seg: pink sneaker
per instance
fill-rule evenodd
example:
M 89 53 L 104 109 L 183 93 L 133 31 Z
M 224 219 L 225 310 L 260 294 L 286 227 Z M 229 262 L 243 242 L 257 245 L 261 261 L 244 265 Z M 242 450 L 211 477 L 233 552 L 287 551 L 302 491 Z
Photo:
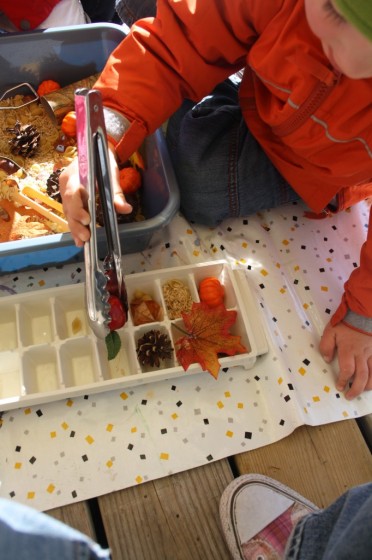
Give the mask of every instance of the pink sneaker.
M 317 506 L 286 486 L 268 477 L 258 474 L 249 474 L 240 476 L 229 484 L 222 495 L 220 503 L 220 516 L 225 539 L 234 560 L 282 560 L 288 539 L 297 522 L 305 515 L 318 510 Z

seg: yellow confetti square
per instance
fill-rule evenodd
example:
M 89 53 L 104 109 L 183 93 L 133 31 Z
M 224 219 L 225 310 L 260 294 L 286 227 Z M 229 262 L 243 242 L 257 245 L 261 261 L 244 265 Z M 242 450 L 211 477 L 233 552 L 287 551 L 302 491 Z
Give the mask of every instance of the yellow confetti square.
M 245 258 L 241 258 L 240 260 L 240 264 L 246 264 L 246 262 L 247 262 Z
M 128 394 L 124 392 L 120 394 L 120 398 L 123 400 L 126 400 L 128 398 Z
M 310 306 L 306 303 L 305 304 L 304 302 L 303 307 L 306 311 L 309 307 Z
M 237 403 L 237 408 L 239 409 L 243 409 L 244 407 L 244 403 L 240 402 Z
M 29 491 L 27 494 L 27 499 L 31 500 L 35 498 L 35 492 L 33 491 Z
M 135 426 L 134 425 L 131 429 L 131 433 L 136 433 L 137 431 L 137 427 Z
M 14 466 L 14 468 L 18 470 L 22 468 L 22 463 L 20 462 L 16 462 Z
M 112 460 L 108 460 L 106 463 L 106 465 L 108 468 L 112 468 L 113 464 L 113 461 Z
M 38 284 L 39 284 L 40 287 L 43 287 L 45 285 L 45 281 L 43 280 L 39 280 Z
M 106 427 L 106 431 L 111 432 L 112 432 L 114 426 L 112 425 L 114 424 L 109 423 Z
M 64 421 L 61 425 L 61 427 L 65 430 L 67 430 L 69 427 L 69 425 L 65 422 Z
M 140 484 L 143 480 L 143 479 L 139 474 L 135 479 L 138 484 Z
M 94 438 L 92 436 L 88 435 L 87 437 L 86 435 L 85 441 L 86 439 L 87 443 L 91 445 L 94 441 Z
M 50 432 L 50 436 L 52 439 L 57 437 L 57 433 L 55 431 L 51 431 L 53 432 Z
M 200 255 L 200 251 L 196 250 L 193 251 L 193 256 L 198 257 Z
M 283 245 L 287 246 L 289 243 L 290 242 L 286 239 L 285 238 L 282 242 Z
M 302 367 L 300 367 L 298 371 L 303 377 L 306 373 L 306 369 Z
M 48 493 L 52 494 L 55 490 L 55 486 L 53 484 L 49 484 L 46 490 L 47 490 Z
M 286 288 L 281 288 L 280 291 L 280 293 L 285 294 L 286 292 Z
M 300 269 L 299 265 L 295 265 L 297 266 L 294 266 L 294 271 L 299 271 Z
M 277 381 L 280 386 L 283 382 L 283 378 L 281 377 L 279 377 Z
M 328 292 L 328 287 L 326 286 L 321 286 L 321 291 Z
M 161 454 L 160 452 L 160 459 L 164 460 L 168 460 L 169 458 L 169 453 L 162 452 Z
M 218 408 L 222 409 L 223 407 L 224 409 L 224 403 L 223 405 L 222 401 L 218 401 L 217 404 Z
M 228 430 L 226 433 L 226 436 L 231 438 L 232 436 L 233 438 L 234 433 L 232 431 Z
M 278 262 L 275 264 L 276 268 L 280 269 L 281 268 L 281 264 Z
M 187 229 L 186 232 L 188 235 L 192 235 L 193 234 L 193 230 L 191 229 Z
M 247 248 L 248 247 L 248 243 L 247 242 L 243 242 L 242 244 L 242 248 Z
M 69 399 L 66 401 L 66 406 L 71 407 L 72 407 L 74 403 L 73 400 Z
M 212 251 L 215 253 L 219 252 L 218 251 L 218 248 L 214 247 L 213 247 Z
M 328 386 L 324 386 L 323 390 L 325 391 L 323 392 L 329 393 L 330 391 L 330 387 Z
M 178 418 L 178 414 L 177 413 L 173 413 L 171 416 L 172 419 L 175 420 Z
M 342 415 L 343 415 L 344 418 L 348 418 L 349 416 L 348 412 L 347 411 L 343 411 Z
M 261 275 L 266 276 L 268 275 L 268 271 L 264 269 L 263 269 L 260 271 Z
M 227 390 L 224 394 L 226 398 L 227 398 L 231 397 L 231 393 L 228 391 Z
M 320 402 L 320 397 L 318 396 L 313 396 L 313 402 Z
M 25 408 L 24 410 L 24 414 L 27 415 L 31 414 L 31 409 L 29 408 Z

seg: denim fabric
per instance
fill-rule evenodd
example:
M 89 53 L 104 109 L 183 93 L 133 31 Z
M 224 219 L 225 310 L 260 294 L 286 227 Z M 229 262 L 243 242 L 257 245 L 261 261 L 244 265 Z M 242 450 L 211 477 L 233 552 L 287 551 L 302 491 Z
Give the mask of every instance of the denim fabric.
M 26 506 L 4 499 L 0 499 L 0 560 L 87 560 L 110 559 L 110 554 L 109 550 L 104 550 L 86 536 L 49 516 Z
M 156 15 L 156 0 L 116 0 L 116 11 L 122 21 L 129 27 L 136 21 L 139 19 L 147 17 L 151 17 Z
M 112 22 L 115 12 L 115 0 L 81 0 L 82 5 L 84 10 L 89 17 L 92 23 L 107 22 Z
M 260 210 L 271 208 L 299 199 L 298 195 L 278 172 L 247 128 L 239 106 L 238 95 L 238 86 L 230 80 L 226 80 L 209 95 L 196 105 L 187 99 L 182 106 L 170 119 L 167 128 L 167 142 L 179 184 L 181 200 L 181 210 L 189 221 L 213 227 L 228 217 L 247 216 Z
M 308 515 L 298 523 L 288 544 L 285 556 L 285 560 L 372 560 L 372 483 L 355 487 L 344 494 L 335 502 L 325 510 Z

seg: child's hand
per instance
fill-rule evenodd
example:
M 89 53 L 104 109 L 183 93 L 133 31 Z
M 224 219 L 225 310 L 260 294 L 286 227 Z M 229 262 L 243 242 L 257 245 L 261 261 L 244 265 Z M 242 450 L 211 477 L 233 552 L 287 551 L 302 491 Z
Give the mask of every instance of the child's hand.
M 319 350 L 326 362 L 331 362 L 335 355 L 336 350 L 338 355 L 339 373 L 336 385 L 337 390 L 344 391 L 347 387 L 349 382 L 352 382 L 351 386 L 345 393 L 346 398 L 350 400 L 361 394 L 364 390 L 372 390 L 372 336 L 355 330 L 341 323 L 333 327 L 329 322 L 323 333 L 320 343 Z
M 90 237 L 89 225 L 90 223 L 90 217 L 87 208 L 87 193 L 84 187 L 80 184 L 78 162 L 76 158 L 69 166 L 64 169 L 59 178 L 59 183 L 65 215 L 69 225 L 72 236 L 76 246 L 81 247 Z M 125 199 L 119 183 L 119 171 L 117 166 L 113 147 L 109 149 L 110 166 L 112 178 L 114 197 L 114 202 L 117 212 L 126 214 L 132 212 L 132 207 Z

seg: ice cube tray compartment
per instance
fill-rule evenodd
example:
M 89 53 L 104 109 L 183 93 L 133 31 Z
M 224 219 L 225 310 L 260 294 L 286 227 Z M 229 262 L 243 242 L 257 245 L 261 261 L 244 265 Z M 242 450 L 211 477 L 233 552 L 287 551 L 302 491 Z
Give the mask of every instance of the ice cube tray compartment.
M 246 368 L 252 367 L 260 354 L 267 352 L 267 345 L 258 314 L 258 309 L 244 273 L 231 269 L 225 261 L 213 262 L 128 275 L 126 281 L 129 304 L 137 290 L 146 293 L 160 305 L 163 311 L 162 319 L 141 325 L 134 325 L 131 311 L 126 325 L 117 332 L 121 341 L 121 349 L 113 360 L 108 361 L 106 342 L 96 338 L 87 321 L 85 299 L 85 284 L 79 284 L 0 298 L 0 411 L 18 407 L 35 405 L 55 400 L 131 386 L 201 372 L 200 364 L 192 364 L 186 373 L 178 363 L 175 353 L 161 364 L 160 368 L 141 365 L 137 356 L 137 342 L 149 330 L 156 330 L 168 335 L 174 348 L 177 339 L 184 335 L 175 327 L 183 324 L 183 317 L 172 319 L 168 312 L 163 292 L 163 285 L 171 280 L 178 280 L 188 287 L 193 301 L 199 302 L 198 287 L 201 280 L 209 276 L 217 277 L 225 288 L 225 308 L 238 311 L 236 323 L 230 330 L 232 334 L 241 336 L 241 342 L 247 349 L 246 353 L 220 358 L 221 369 L 239 364 Z

